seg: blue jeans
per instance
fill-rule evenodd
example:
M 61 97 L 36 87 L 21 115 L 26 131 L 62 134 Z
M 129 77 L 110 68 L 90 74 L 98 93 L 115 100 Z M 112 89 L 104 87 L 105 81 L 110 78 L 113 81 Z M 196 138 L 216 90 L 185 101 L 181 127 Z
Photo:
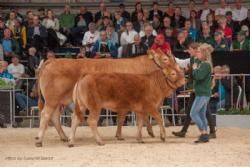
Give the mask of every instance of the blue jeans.
M 206 113 L 207 107 L 210 97 L 204 96 L 196 96 L 191 109 L 190 115 L 192 119 L 196 124 L 200 130 L 204 130 L 207 131 L 208 126 L 207 122 Z
M 32 107 L 33 106 L 37 106 L 38 104 L 38 100 L 37 98 L 33 98 L 25 96 L 25 95 L 20 93 L 17 93 L 16 92 L 15 97 L 17 104 L 21 109 L 21 110 L 26 109 L 27 109 L 26 107 L 28 103 L 28 108 Z

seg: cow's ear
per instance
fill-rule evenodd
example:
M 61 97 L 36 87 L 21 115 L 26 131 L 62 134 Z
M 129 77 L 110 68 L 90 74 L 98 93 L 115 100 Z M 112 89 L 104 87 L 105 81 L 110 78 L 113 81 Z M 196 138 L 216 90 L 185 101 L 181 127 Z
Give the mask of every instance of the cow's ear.
M 153 50 L 148 50 L 147 53 L 149 59 L 153 59 L 154 57 L 152 51 Z

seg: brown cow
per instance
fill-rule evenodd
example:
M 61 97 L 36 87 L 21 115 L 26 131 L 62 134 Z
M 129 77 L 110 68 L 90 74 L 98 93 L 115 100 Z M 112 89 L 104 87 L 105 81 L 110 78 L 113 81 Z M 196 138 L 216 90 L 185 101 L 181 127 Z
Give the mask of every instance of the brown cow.
M 102 108 L 106 108 L 119 113 L 119 112 L 123 113 L 129 111 L 133 111 L 137 113 L 138 119 L 138 131 L 137 138 L 138 142 L 143 142 L 141 132 L 143 124 L 143 120 L 150 114 L 156 120 L 160 127 L 160 137 L 162 141 L 165 141 L 165 131 L 159 110 L 161 104 L 164 98 L 169 95 L 177 88 L 185 83 L 184 73 L 176 69 L 176 65 L 171 66 L 162 66 L 163 70 L 158 70 L 149 74 L 130 74 L 114 73 L 110 74 L 104 73 L 88 74 L 81 79 L 77 83 L 74 88 L 73 99 L 78 109 L 75 111 L 82 111 L 83 113 L 88 109 L 90 114 L 87 121 L 94 135 L 96 141 L 99 145 L 103 145 L 103 142 L 97 130 L 97 124 L 101 109 Z M 76 112 L 72 116 L 72 126 L 69 145 L 71 148 L 74 144 L 74 138 L 76 129 L 83 115 Z
M 102 72 L 109 73 L 116 72 L 123 73 L 146 74 L 150 73 L 159 69 L 158 65 L 151 59 L 148 58 L 148 55 L 138 57 L 129 59 L 83 59 L 79 60 L 67 59 L 58 59 L 46 62 L 42 67 L 39 73 L 39 86 L 41 91 L 39 100 L 39 104 L 41 112 L 40 128 L 38 133 L 38 137 L 36 137 L 36 146 L 42 146 L 42 142 L 47 125 L 49 120 L 51 119 L 55 126 L 57 131 L 60 136 L 61 140 L 67 141 L 68 139 L 61 127 L 60 122 L 60 109 L 62 105 L 66 106 L 72 102 L 72 94 L 74 86 L 78 79 L 83 75 L 96 72 Z M 157 56 L 156 60 L 163 60 L 168 57 L 165 55 L 161 54 L 161 56 Z M 43 96 L 45 103 L 41 100 Z M 148 127 L 149 131 L 153 128 Z

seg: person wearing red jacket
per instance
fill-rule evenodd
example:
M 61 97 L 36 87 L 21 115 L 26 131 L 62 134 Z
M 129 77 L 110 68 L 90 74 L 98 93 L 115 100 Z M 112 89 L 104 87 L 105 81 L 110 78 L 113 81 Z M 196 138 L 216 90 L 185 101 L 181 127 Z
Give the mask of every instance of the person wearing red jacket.
M 155 38 L 154 42 L 151 48 L 151 49 L 155 50 L 159 48 L 165 53 L 167 54 L 171 52 L 171 48 L 170 44 L 166 41 L 165 42 L 165 38 L 163 34 L 158 34 Z

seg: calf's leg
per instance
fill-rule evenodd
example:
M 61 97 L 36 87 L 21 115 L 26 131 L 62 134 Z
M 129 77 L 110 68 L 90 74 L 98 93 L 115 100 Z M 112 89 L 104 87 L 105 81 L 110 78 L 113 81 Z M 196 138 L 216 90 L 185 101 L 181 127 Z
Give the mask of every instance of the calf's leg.
M 116 136 L 114 136 L 118 139 L 116 140 L 124 140 L 124 138 L 122 136 L 122 127 L 126 117 L 126 112 L 118 111 L 117 112 L 117 127 Z
M 146 124 L 148 135 L 154 138 L 155 136 L 153 132 L 152 125 L 150 123 L 149 118 L 147 115 L 144 119 L 145 124 Z
M 69 142 L 68 146 L 71 147 L 75 146 L 74 145 L 75 134 L 77 126 L 81 123 L 80 119 L 78 117 L 75 112 L 72 114 L 72 118 L 71 131 L 69 137 Z
M 137 135 L 137 141 L 140 143 L 144 143 L 144 141 L 142 139 L 142 131 L 143 123 L 145 119 L 143 115 L 144 114 L 138 113 L 137 114 L 138 118 L 137 116 L 137 124 L 138 128 Z

